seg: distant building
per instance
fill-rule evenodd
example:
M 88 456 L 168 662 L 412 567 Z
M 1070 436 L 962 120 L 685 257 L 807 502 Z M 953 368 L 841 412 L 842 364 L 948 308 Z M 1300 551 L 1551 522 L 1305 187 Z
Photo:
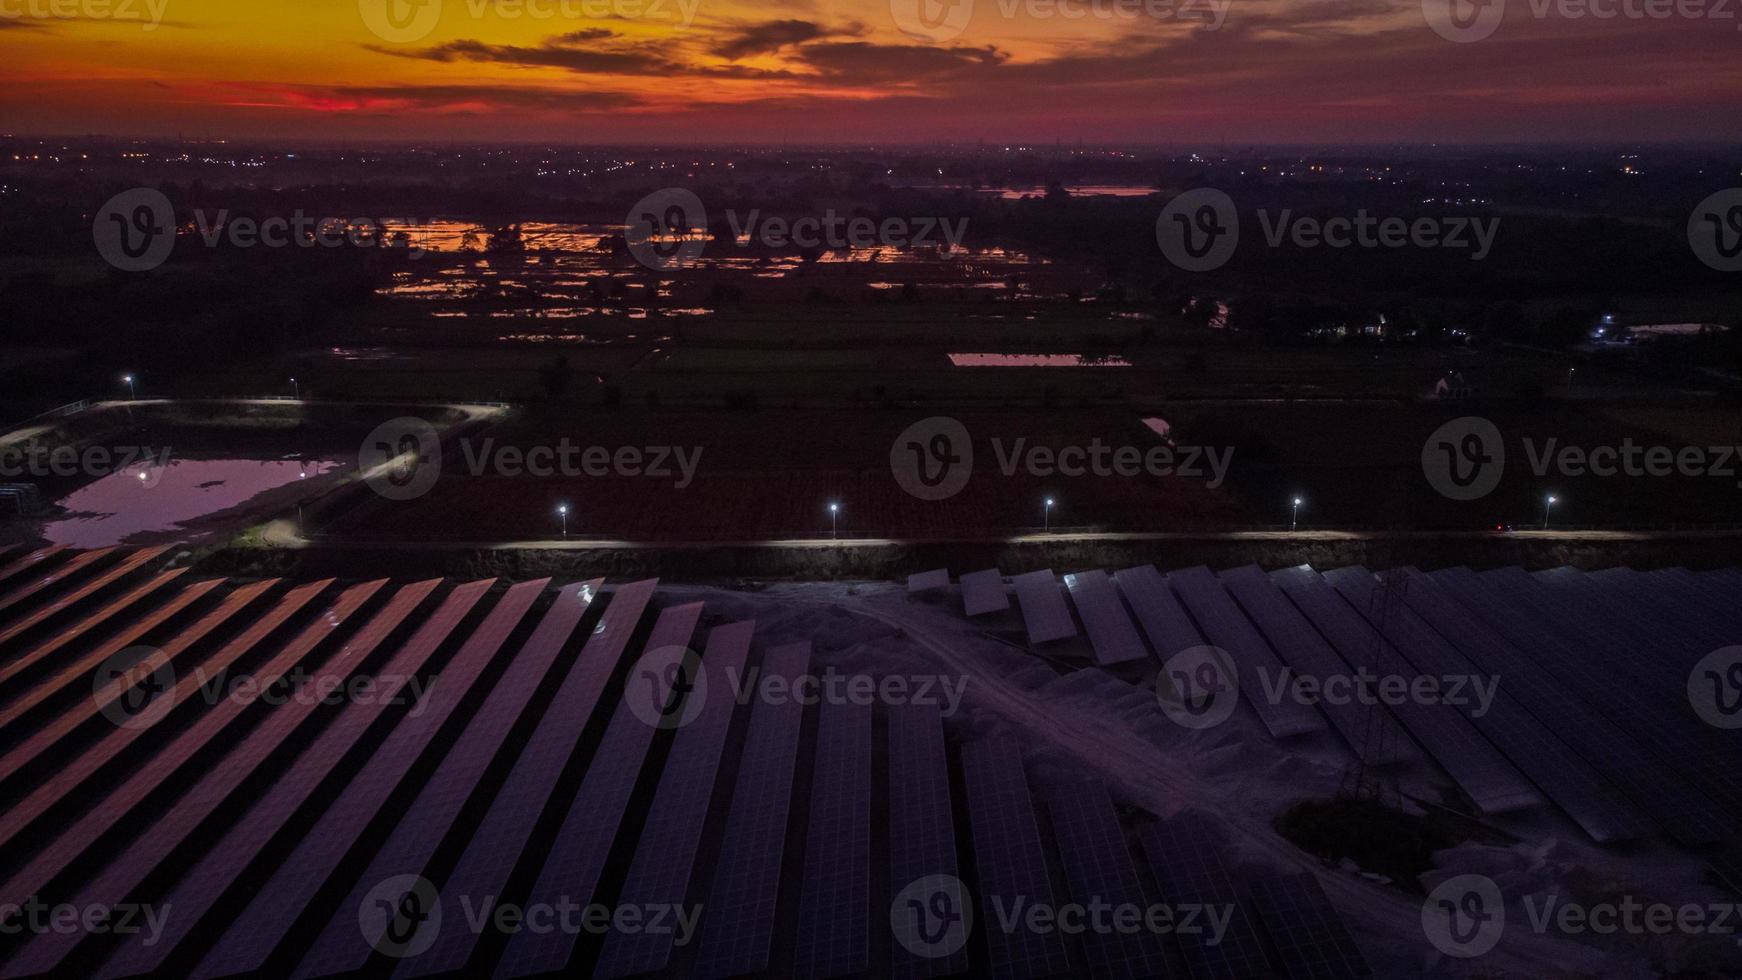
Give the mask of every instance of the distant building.
M 1702 336 L 1727 332 L 1728 328 L 1724 325 L 1705 323 L 1680 323 L 1676 324 L 1637 325 L 1623 328 L 1629 340 L 1635 342 L 1671 337 L 1685 337 Z

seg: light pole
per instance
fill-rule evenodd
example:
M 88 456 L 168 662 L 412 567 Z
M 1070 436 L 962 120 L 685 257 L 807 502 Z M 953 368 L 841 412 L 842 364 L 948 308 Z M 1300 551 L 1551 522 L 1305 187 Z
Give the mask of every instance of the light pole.
M 569 511 L 569 507 L 566 503 L 558 506 L 557 510 L 561 522 L 563 539 L 567 538 L 567 518 Z
M 297 378 L 293 377 L 289 379 L 293 387 L 293 396 L 295 400 L 300 401 L 300 386 Z
M 1050 512 L 1054 507 L 1056 502 L 1053 498 L 1047 497 L 1044 502 L 1043 515 L 1043 528 L 1045 533 L 1050 533 Z
M 1543 530 L 1547 530 L 1549 526 L 1550 515 L 1550 511 L 1553 505 L 1559 502 L 1556 496 L 1551 495 L 1546 498 L 1543 523 Z
M 126 383 L 129 388 L 129 400 L 136 400 L 136 395 L 135 378 L 133 374 L 125 374 L 122 380 Z
M 831 519 L 831 538 L 834 539 L 838 537 L 838 517 L 840 510 L 840 505 L 832 501 L 828 506 Z
M 1295 497 L 1292 502 L 1291 527 L 1291 532 L 1298 530 L 1298 512 L 1303 502 L 1301 498 Z

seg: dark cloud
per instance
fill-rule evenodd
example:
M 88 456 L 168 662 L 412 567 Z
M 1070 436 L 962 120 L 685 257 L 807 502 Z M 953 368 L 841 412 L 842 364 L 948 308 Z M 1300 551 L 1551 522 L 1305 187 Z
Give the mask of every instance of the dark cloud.
M 596 41 L 613 39 L 620 36 L 617 32 L 604 28 L 588 28 L 567 33 L 551 39 L 549 43 L 556 45 L 581 44 Z
M 860 31 L 830 29 L 811 21 L 788 19 L 749 25 L 735 29 L 716 42 L 712 49 L 715 54 L 728 59 L 735 60 L 761 54 L 771 54 L 788 47 L 828 37 L 853 35 Z

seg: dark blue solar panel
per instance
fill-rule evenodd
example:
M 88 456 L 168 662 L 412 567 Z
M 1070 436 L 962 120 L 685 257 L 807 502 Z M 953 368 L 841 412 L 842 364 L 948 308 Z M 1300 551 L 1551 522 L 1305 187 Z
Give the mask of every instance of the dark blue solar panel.
M 555 907 L 566 899 L 583 906 L 590 903 L 619 832 L 649 747 L 659 728 L 645 721 L 630 699 L 653 697 L 653 703 L 664 705 L 670 702 L 675 675 L 660 671 L 640 677 L 632 670 L 621 699 L 526 902 L 527 906 Z M 560 930 L 538 931 L 523 929 L 512 936 L 495 973 L 499 977 L 524 976 L 563 969 L 580 936 Z M 702 603 L 693 603 L 662 610 L 645 649 L 649 652 L 688 647 L 702 612 Z
M 1178 937 L 1193 980 L 1254 980 L 1275 976 L 1248 909 L 1244 907 L 1225 858 L 1231 851 L 1215 817 L 1187 811 L 1166 822 L 1149 824 L 1141 833 L 1142 847 L 1160 888 L 1162 900 L 1176 908 L 1189 906 L 1206 910 L 1199 914 L 1200 927 L 1192 931 L 1181 931 Z M 1222 935 L 1216 936 L 1216 921 L 1222 921 Z
M 1255 708 L 1269 732 L 1279 738 L 1322 730 L 1325 722 L 1317 709 L 1290 698 L 1273 700 L 1264 696 L 1266 678 L 1273 680 L 1281 674 L 1282 664 L 1260 634 L 1229 595 L 1220 581 L 1206 569 L 1195 568 L 1169 574 L 1168 580 L 1179 598 L 1199 624 L 1209 642 L 1226 651 L 1234 660 L 1240 681 L 1241 699 Z
M 293 851 L 284 856 L 275 873 L 195 970 L 196 977 L 204 978 L 262 971 L 312 900 L 334 874 L 354 874 L 358 869 L 346 866 L 345 857 L 368 827 L 380 816 L 383 806 L 466 696 L 473 683 L 499 652 L 511 631 L 536 598 L 537 591 L 518 586 L 500 601 L 426 692 L 415 713 L 409 711 Z M 414 645 L 432 642 L 438 646 L 452 627 L 438 628 L 439 636 L 422 632 L 411 641 Z
M 1042 843 L 1018 744 L 1002 739 L 982 739 L 962 746 L 962 763 L 978 881 L 974 892 L 975 928 L 986 934 L 992 975 L 1001 978 L 1048 977 L 1065 973 L 1072 967 L 1059 934 L 1030 929 L 1019 918 L 1006 930 L 998 911 L 1015 909 L 1018 913 L 1032 905 L 1056 908 Z
M 663 772 L 652 809 L 642 828 L 640 842 L 617 904 L 622 907 L 676 906 L 686 901 L 717 778 L 719 765 L 735 702 L 730 696 L 733 679 L 742 676 L 756 623 L 744 622 L 713 629 L 701 665 L 709 693 L 700 712 L 679 732 Z M 592 975 L 599 980 L 658 972 L 669 966 L 675 937 L 669 932 L 643 929 L 630 932 L 610 931 Z
M 300 979 L 361 970 L 375 950 L 358 926 L 359 907 L 381 882 L 401 875 L 423 875 L 436 850 L 452 828 L 575 629 L 587 611 L 601 581 L 572 584 L 561 591 L 524 647 L 519 651 L 434 773 L 359 879 L 348 897 L 339 902 L 326 926 L 309 947 L 293 976 Z M 543 591 L 549 579 L 519 585 L 535 595 Z M 408 932 L 395 941 L 407 948 L 414 948 Z
M 1281 956 L 1289 980 L 1338 980 L 1371 976 L 1371 970 L 1327 896 L 1317 878 L 1310 874 L 1262 876 L 1250 882 L 1250 892 L 1258 917 Z
M 1117 572 L 1114 576 L 1115 584 L 1131 607 L 1157 655 L 1163 662 L 1186 650 L 1205 645 L 1205 641 L 1159 572 L 1152 566 L 1145 565 Z
M 1110 665 L 1148 660 L 1147 651 L 1110 578 L 1101 570 L 1092 570 L 1065 576 L 1065 582 L 1091 640 L 1098 665 Z
M 890 891 L 898 896 L 917 882 L 936 877 L 960 881 L 944 730 L 939 708 L 934 704 L 903 704 L 892 704 L 886 709 L 889 798 Z M 965 945 L 947 941 L 941 933 L 934 942 L 915 946 L 898 941 L 890 944 L 892 976 L 918 978 L 952 975 L 968 969 L 968 955 Z M 929 895 L 919 898 L 922 908 L 904 910 L 920 916 L 932 912 L 922 905 Z M 926 929 L 937 929 L 936 921 L 926 925 Z
M 1414 738 L 1452 777 L 1476 805 L 1485 812 L 1502 812 L 1540 803 L 1538 792 L 1472 724 L 1468 716 L 1443 704 L 1426 704 L 1409 697 L 1394 706 L 1394 714 Z M 1295 568 L 1274 573 L 1274 579 L 1288 596 L 1335 646 L 1344 659 L 1380 677 L 1396 676 L 1412 686 L 1420 674 L 1391 643 L 1384 641 L 1368 622 L 1312 570 Z
M 1351 677 L 1354 671 L 1256 565 L 1224 572 L 1221 577 L 1228 591 L 1270 641 L 1270 646 L 1296 675 L 1322 681 L 1335 677 Z M 1355 699 L 1340 699 L 1322 705 L 1322 709 L 1358 755 L 1378 725 L 1397 725 L 1385 707 L 1367 704 Z M 1367 758 L 1371 764 L 1388 764 L 1415 756 L 1405 739 L 1397 738 Z
M 213 911 L 224 912 L 221 899 L 322 782 L 385 708 L 386 697 L 398 688 L 388 688 L 381 697 L 348 705 L 273 783 L 270 790 L 186 871 L 162 904 L 177 911 L 165 919 L 163 934 L 156 943 L 146 943 L 138 936 L 129 937 L 112 956 L 101 974 L 106 980 L 155 972 L 184 942 L 190 933 Z M 333 657 L 314 680 L 342 680 L 363 664 L 440 585 L 436 580 L 403 587 L 379 613 Z M 279 710 L 257 729 L 233 758 L 265 760 L 288 734 L 298 714 Z M 383 678 L 417 675 L 435 645 L 420 646 L 408 645 L 379 672 Z M 484 591 L 476 586 L 469 590 L 458 590 L 434 617 L 452 628 Z
M 861 974 L 869 967 L 872 726 L 872 706 L 851 701 L 825 701 L 820 705 L 796 949 L 796 975 L 816 980 Z
M 1601 831 L 1613 816 L 1608 802 L 1615 794 L 1592 767 L 1642 809 L 1653 813 L 1686 843 L 1708 842 L 1722 835 L 1724 823 L 1714 808 L 1682 781 L 1670 775 L 1673 769 L 1640 746 L 1634 738 L 1656 739 L 1655 732 L 1632 731 L 1578 700 L 1539 665 L 1558 654 L 1540 646 L 1529 656 L 1508 647 L 1503 639 L 1454 604 L 1431 580 L 1417 573 L 1409 575 L 1405 595 L 1408 611 L 1395 617 L 1393 638 L 1425 669 L 1443 674 L 1480 673 L 1504 679 L 1490 717 L 1477 722 L 1496 744 L 1560 806 L 1582 823 L 1590 816 Z M 1361 610 L 1369 607 L 1376 580 L 1363 570 L 1341 570 L 1326 577 Z M 1517 717 L 1523 711 L 1533 720 Z
M 442 908 L 461 908 L 466 902 L 476 907 L 491 896 L 501 896 L 562 773 L 656 590 L 657 580 L 647 580 L 620 587 L 610 593 L 603 613 L 549 706 L 519 751 L 508 776 L 439 892 Z M 419 954 L 404 960 L 395 976 L 418 977 L 463 970 L 482 939 L 470 929 L 443 929 L 435 942 Z
M 1041 792 L 1075 903 L 1092 908 L 1097 902 L 1119 908 L 1144 910 L 1149 907 L 1112 799 L 1100 782 L 1061 778 L 1042 782 Z M 1164 970 L 1159 935 L 1142 928 L 1135 932 L 1090 930 L 1082 936 L 1088 965 L 1097 978 L 1139 978 L 1156 976 Z
M 755 704 L 741 759 L 720 855 L 706 909 L 699 958 L 691 974 L 699 980 L 709 980 L 765 971 L 769 962 L 795 766 L 804 707 L 796 698 L 761 699 Z M 762 674 L 791 681 L 802 676 L 809 666 L 811 648 L 808 642 L 767 651 Z

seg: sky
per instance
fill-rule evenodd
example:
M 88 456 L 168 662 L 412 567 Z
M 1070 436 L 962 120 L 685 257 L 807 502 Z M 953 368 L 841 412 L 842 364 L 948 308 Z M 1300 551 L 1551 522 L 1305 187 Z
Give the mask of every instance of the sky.
M 548 141 L 555 143 L 776 144 L 936 142 L 1239 143 L 1732 141 L 1742 130 L 1742 4 L 1731 0 L 1476 0 L 1279 0 L 0 0 L 0 133 L 359 140 Z

